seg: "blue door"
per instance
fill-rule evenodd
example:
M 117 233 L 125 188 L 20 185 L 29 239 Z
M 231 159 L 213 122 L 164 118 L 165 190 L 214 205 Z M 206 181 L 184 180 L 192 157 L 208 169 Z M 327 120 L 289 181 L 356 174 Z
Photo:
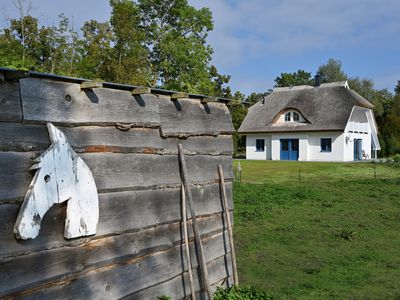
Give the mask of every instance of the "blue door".
M 298 160 L 299 154 L 299 140 L 297 139 L 281 139 L 280 142 L 281 148 L 280 155 L 280 159 L 283 160 Z
M 362 160 L 362 139 L 354 139 L 354 160 Z

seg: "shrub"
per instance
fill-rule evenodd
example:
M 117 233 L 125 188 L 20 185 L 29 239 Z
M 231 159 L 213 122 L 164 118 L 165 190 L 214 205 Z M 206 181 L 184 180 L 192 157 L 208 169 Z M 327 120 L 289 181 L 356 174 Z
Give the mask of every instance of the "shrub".
M 214 300 L 272 300 L 273 298 L 271 295 L 254 287 L 248 286 L 234 286 L 227 288 L 218 288 L 214 295 Z
M 400 161 L 400 154 L 395 154 L 397 155 L 394 155 L 392 159 L 393 159 L 394 162 L 399 163 Z

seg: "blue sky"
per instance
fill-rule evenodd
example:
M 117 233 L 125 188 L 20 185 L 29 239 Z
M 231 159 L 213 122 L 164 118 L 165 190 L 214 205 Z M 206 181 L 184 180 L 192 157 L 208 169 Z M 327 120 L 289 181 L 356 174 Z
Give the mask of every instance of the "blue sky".
M 275 78 L 282 72 L 292 72 L 302 69 L 314 73 L 318 67 L 330 58 L 341 59 L 343 68 L 350 77 L 356 76 L 373 79 L 377 88 L 388 88 L 391 92 L 400 78 L 400 0 L 245 0 L 189 0 L 190 4 L 198 8 L 209 7 L 213 14 L 215 27 L 209 36 L 208 41 L 214 49 L 213 62 L 221 73 L 232 75 L 230 84 L 233 90 L 239 90 L 245 93 L 266 91 L 273 86 Z M 70 0 L 66 1 L 48 0 L 33 0 L 33 15 L 37 16 L 45 24 L 56 23 L 58 14 L 62 12 L 74 22 L 76 29 L 80 28 L 85 20 L 93 19 L 104 21 L 108 19 L 110 11 L 108 0 Z M 0 0 L 0 25 L 7 25 L 6 16 L 16 17 L 16 11 L 12 4 L 12 0 Z

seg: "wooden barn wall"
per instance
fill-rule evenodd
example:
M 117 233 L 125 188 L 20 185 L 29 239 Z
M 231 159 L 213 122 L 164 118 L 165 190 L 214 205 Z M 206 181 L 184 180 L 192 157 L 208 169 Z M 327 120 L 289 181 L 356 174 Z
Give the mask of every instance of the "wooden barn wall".
M 148 94 L 132 96 L 129 91 L 101 88 L 81 90 L 79 84 L 34 78 L 26 78 L 0 84 L 0 298 L 49 299 L 115 299 L 119 298 L 140 299 L 155 299 L 163 294 L 177 300 L 191 295 L 182 242 L 181 181 L 177 151 L 177 143 L 182 143 L 185 150 L 190 181 L 211 283 L 214 287 L 231 281 L 230 249 L 222 211 L 221 195 L 217 166 L 222 164 L 226 178 L 229 204 L 232 211 L 232 126 L 229 111 L 225 104 L 214 102 L 203 104 L 197 99 L 181 99 L 173 101 L 167 96 Z M 99 193 L 100 217 L 96 236 L 67 240 L 63 238 L 66 204 L 54 205 L 43 219 L 40 234 L 36 239 L 25 241 L 16 240 L 13 234 L 14 223 L 34 172 L 28 170 L 37 156 L 51 145 L 45 123 L 51 122 L 64 132 L 73 148 L 85 161 L 93 173 Z M 189 225 L 193 269 L 197 268 L 192 230 Z M 194 271 L 196 287 L 199 291 L 198 274 Z

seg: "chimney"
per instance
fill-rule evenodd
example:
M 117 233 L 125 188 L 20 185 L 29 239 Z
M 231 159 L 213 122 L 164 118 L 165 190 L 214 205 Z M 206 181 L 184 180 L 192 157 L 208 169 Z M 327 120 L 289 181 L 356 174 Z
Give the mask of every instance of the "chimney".
M 314 81 L 314 85 L 315 87 L 319 87 L 321 83 L 321 76 L 318 72 L 315 76 Z

